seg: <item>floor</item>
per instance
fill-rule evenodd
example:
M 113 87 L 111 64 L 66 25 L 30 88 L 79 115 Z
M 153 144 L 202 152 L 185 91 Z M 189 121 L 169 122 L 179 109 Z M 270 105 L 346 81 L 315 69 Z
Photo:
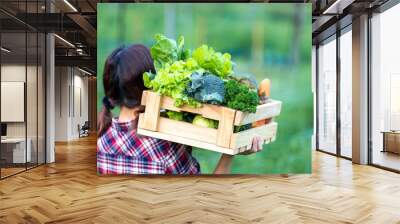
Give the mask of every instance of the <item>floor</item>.
M 1 168 L 1 176 L 2 178 L 5 177 L 21 172 L 25 170 L 25 168 Z
M 373 154 L 373 163 L 379 165 L 391 168 L 391 169 L 400 170 L 400 155 L 398 154 L 393 153 L 389 152 L 383 152 L 376 150 Z
M 1 178 L 5 178 L 5 177 L 9 176 L 25 171 L 26 169 L 24 165 L 21 165 L 24 167 L 18 166 L 20 167 L 13 167 L 1 168 Z M 27 169 L 30 169 L 35 167 L 37 165 L 35 164 L 28 164 L 27 167 Z
M 178 223 L 355 223 L 400 223 L 400 175 L 369 166 L 352 165 L 349 161 L 318 152 L 313 152 L 313 175 L 270 176 L 252 176 L 248 175 L 217 177 L 134 177 L 130 176 L 108 177 L 100 177 L 96 175 L 95 137 L 91 137 L 67 144 L 56 144 L 56 163 L 40 167 L 0 181 L 0 223 Z

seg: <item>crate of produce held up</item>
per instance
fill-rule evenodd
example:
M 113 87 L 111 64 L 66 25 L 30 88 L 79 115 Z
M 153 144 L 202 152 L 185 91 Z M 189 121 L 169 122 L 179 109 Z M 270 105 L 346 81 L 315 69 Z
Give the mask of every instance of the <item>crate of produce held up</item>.
M 270 100 L 268 103 L 257 106 L 257 111 L 254 113 L 246 113 L 221 106 L 206 104 L 199 108 L 193 108 L 189 106 L 175 107 L 173 100 L 169 97 L 163 96 L 151 91 L 145 91 L 142 98 L 142 104 L 146 106 L 145 112 L 140 115 L 138 129 L 138 134 L 149 136 L 183 144 L 228 154 L 236 154 L 244 151 L 250 148 L 253 136 L 259 136 L 263 138 L 266 144 L 275 140 L 278 124 L 272 121 L 266 122 L 262 125 L 234 133 L 236 127 L 275 117 L 280 114 L 281 102 Z M 218 121 L 217 128 L 201 126 L 183 121 L 175 120 L 167 117 L 163 117 L 160 109 L 179 112 L 186 112 L 200 115 L 206 118 Z
M 150 90 L 143 92 L 142 103 L 145 107 L 145 112 L 139 115 L 138 134 L 167 140 L 204 149 L 230 154 L 237 154 L 251 148 L 252 140 L 255 136 L 261 137 L 267 144 L 275 139 L 278 125 L 272 119 L 280 114 L 281 102 L 269 99 L 270 80 L 265 79 L 259 85 L 251 78 L 238 75 L 234 69 L 230 54 L 217 52 L 212 48 L 204 45 L 192 51 L 184 49 L 183 36 L 176 42 L 161 35 L 156 35 L 156 42 L 150 50 L 155 64 L 156 74 L 146 73 L 143 76 L 144 83 Z

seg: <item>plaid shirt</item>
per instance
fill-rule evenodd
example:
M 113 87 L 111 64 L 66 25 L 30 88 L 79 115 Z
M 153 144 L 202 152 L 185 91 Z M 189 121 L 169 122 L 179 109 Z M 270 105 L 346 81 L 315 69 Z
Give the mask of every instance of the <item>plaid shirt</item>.
M 111 125 L 108 129 L 97 141 L 97 169 L 99 174 L 200 174 L 200 167 L 198 162 L 191 154 L 187 147 L 183 145 L 145 136 L 141 136 L 136 133 L 137 125 L 137 120 L 130 122 L 119 122 L 114 118 Z

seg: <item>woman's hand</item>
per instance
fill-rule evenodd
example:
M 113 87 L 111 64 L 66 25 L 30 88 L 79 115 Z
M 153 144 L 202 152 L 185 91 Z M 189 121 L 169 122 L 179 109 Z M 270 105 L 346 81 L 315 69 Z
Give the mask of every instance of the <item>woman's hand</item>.
M 232 160 L 234 156 L 233 155 L 223 154 L 222 154 L 217 166 L 214 172 L 214 174 L 228 174 L 231 172 L 231 168 Z M 252 141 L 252 145 L 251 149 L 244 152 L 240 153 L 240 155 L 246 155 L 255 153 L 260 151 L 263 149 L 262 145 L 263 141 L 261 137 L 259 136 L 255 136 Z
M 250 150 L 247 150 L 239 154 L 240 155 L 247 155 L 259 152 L 263 150 L 263 139 L 259 136 L 257 136 L 253 138 L 252 142 L 252 146 Z

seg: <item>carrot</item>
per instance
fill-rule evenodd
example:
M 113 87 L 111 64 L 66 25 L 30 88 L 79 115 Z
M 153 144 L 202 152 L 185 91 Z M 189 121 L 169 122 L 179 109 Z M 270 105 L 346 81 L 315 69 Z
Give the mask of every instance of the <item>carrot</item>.
M 258 90 L 258 94 L 261 100 L 263 100 L 263 101 L 269 98 L 270 96 L 270 89 L 271 81 L 267 78 L 263 80 L 262 80 L 259 86 Z
M 267 78 L 263 80 L 262 80 L 259 86 L 258 90 L 258 94 L 262 103 L 266 103 L 266 102 L 270 96 L 270 91 L 271 81 Z M 252 123 L 252 127 L 258 127 L 266 124 L 270 122 L 271 120 L 271 118 L 268 119 L 260 120 Z

